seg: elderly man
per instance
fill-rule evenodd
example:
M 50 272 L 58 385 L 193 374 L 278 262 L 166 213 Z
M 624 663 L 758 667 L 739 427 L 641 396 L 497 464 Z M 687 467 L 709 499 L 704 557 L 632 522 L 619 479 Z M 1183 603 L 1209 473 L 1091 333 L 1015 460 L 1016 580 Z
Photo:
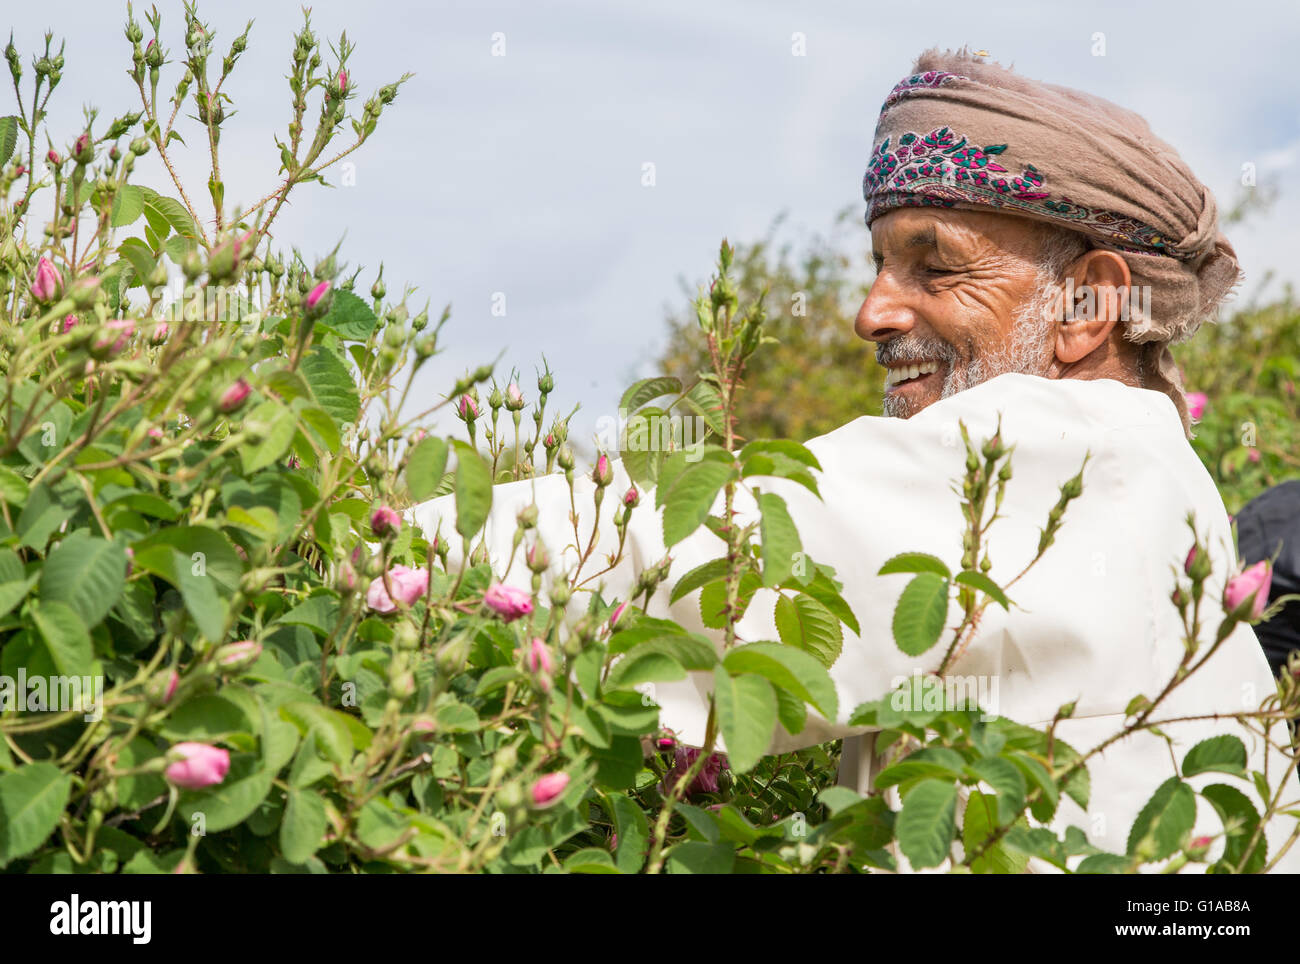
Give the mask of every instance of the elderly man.
M 902 577 L 876 575 L 883 562 L 903 550 L 928 552 L 959 568 L 961 519 L 950 482 L 963 471 L 959 422 L 978 439 L 996 431 L 1016 446 L 1005 504 L 989 535 L 992 578 L 1005 584 L 1030 561 L 1060 485 L 1088 460 L 1082 487 L 1047 558 L 1016 583 L 1012 610 L 990 609 L 971 645 L 950 672 L 975 681 L 984 709 L 1042 728 L 1066 702 L 1077 704 L 1057 735 L 1084 751 L 1122 730 L 1131 698 L 1161 692 L 1184 652 L 1182 625 L 1169 593 L 1193 540 L 1186 519 L 1192 513 L 1214 564 L 1206 595 L 1216 600 L 1236 563 L 1228 520 L 1215 488 L 1186 441 L 1189 415 L 1169 343 L 1190 336 L 1234 284 L 1239 270 L 1231 247 L 1218 232 L 1214 199 L 1181 160 L 1134 114 L 1081 93 L 1034 82 L 968 55 L 928 52 L 884 102 L 863 187 L 878 274 L 854 326 L 888 371 L 884 418 L 863 417 L 808 443 L 823 467 L 820 499 L 782 479 L 764 486 L 785 496 L 809 557 L 834 567 L 861 625 L 830 671 L 839 692 L 839 719 L 810 718 L 797 737 L 780 730 L 774 752 L 847 736 L 840 780 L 865 792 L 879 763 L 872 733 L 845 723 L 858 704 L 879 698 L 916 670 L 934 671 L 938 657 L 907 657 L 892 644 L 891 619 Z M 1259 706 L 1274 684 L 1250 628 L 1242 625 L 1203 669 L 1175 690 L 1161 717 L 1200 717 L 1165 728 L 1182 753 L 1206 736 L 1235 731 L 1248 744 L 1251 767 L 1285 773 L 1285 761 L 1230 717 Z M 1123 853 L 1130 825 L 1157 785 L 1174 773 L 1165 741 L 1143 732 L 1111 746 L 1091 762 L 1092 798 L 1087 815 L 1064 800 L 1052 826 L 1078 825 L 1099 847 Z M 508 558 L 516 511 L 534 500 L 541 508 L 540 538 L 551 548 L 572 543 L 566 486 L 553 477 L 498 488 L 486 540 L 494 560 Z M 663 722 L 697 745 L 702 742 L 711 675 L 657 687 Z M 646 565 L 665 553 L 658 515 L 637 511 L 628 528 L 629 559 Z M 673 548 L 674 573 L 683 573 L 719 554 L 716 537 L 702 529 Z M 771 602 L 761 589 L 736 629 L 745 640 L 776 639 Z M 661 590 L 648 609 L 706 634 L 693 595 L 671 604 Z M 628 596 L 630 565 L 609 573 L 605 598 Z M 437 500 L 415 510 L 428 532 L 451 507 Z M 1270 860 L 1284 848 L 1289 827 L 1269 826 Z M 1200 812 L 1197 832 L 1218 832 L 1215 814 Z M 527 574 L 517 569 L 502 578 L 526 586 Z M 1296 866 L 1290 853 L 1276 866 Z

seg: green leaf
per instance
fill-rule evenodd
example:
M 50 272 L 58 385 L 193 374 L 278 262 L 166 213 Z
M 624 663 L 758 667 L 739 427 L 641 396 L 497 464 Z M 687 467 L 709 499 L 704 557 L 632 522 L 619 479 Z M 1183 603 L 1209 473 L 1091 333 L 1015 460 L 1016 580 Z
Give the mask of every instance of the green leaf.
M 722 667 L 715 667 L 715 702 L 719 727 L 724 738 L 729 762 L 736 773 L 747 773 L 762 757 L 770 746 L 777 719 L 777 700 L 771 684 L 761 676 L 749 673 L 733 677 Z
M 996 791 L 999 806 L 998 821 L 1003 824 L 1009 823 L 1019 816 L 1024 807 L 1027 788 L 1025 777 L 1017 766 L 1010 760 L 999 757 L 990 757 L 974 761 L 968 766 L 971 771 Z
M 89 676 L 94 657 L 91 640 L 87 628 L 75 611 L 62 602 L 50 601 L 31 605 L 30 611 L 32 619 L 59 674 L 66 676 Z
M 196 814 L 203 814 L 205 832 L 212 833 L 227 830 L 242 823 L 256 811 L 269 794 L 275 777 L 275 772 L 260 765 L 260 761 L 249 755 L 232 756 L 230 769 L 222 783 L 200 791 L 189 791 L 182 794 L 176 813 L 178 817 L 192 828 Z
M 878 576 L 897 573 L 933 573 L 946 579 L 951 577 L 951 573 L 945 563 L 934 555 L 918 552 L 906 552 L 894 556 L 885 563 L 878 572 Z
M 48 762 L 35 762 L 0 776 L 0 867 L 32 852 L 44 842 L 54 830 L 67 803 L 71 788 L 71 778 Z
M 1203 772 L 1216 771 L 1244 777 L 1246 773 L 1247 755 L 1245 745 L 1236 735 L 1222 734 L 1199 742 L 1184 756 L 1183 767 L 1183 776 L 1188 777 Z
M 988 838 L 994 825 L 1000 821 L 998 815 L 1002 806 L 996 795 L 979 792 L 971 792 L 963 814 L 962 827 L 962 838 L 964 850 L 967 855 L 976 851 Z M 1004 840 L 992 845 L 978 858 L 970 863 L 972 873 L 1019 874 L 1024 872 L 1028 863 L 1028 856 L 1017 850 L 1004 846 Z
M 300 370 L 307 382 L 318 405 L 332 416 L 346 425 L 354 423 L 359 418 L 360 399 L 349 369 L 337 355 L 321 345 L 316 345 L 301 361 Z
M 260 423 L 262 427 L 261 439 L 251 445 L 242 446 L 239 451 L 244 476 L 251 476 L 259 470 L 275 464 L 285 456 L 291 446 L 297 427 L 297 419 L 292 410 L 274 401 L 269 401 L 255 407 L 245 419 L 245 424 Z
M 740 459 L 743 464 L 753 456 L 759 454 L 779 454 L 817 470 L 821 471 L 821 465 L 811 451 L 798 442 L 786 439 L 764 439 L 750 442 L 743 447 L 740 453 Z
M 1006 610 L 1010 609 L 1011 602 L 1002 589 L 993 580 L 983 573 L 971 570 L 966 570 L 959 573 L 954 579 L 956 583 L 969 586 L 979 590 L 991 597 Z
M 440 482 L 448 461 L 449 447 L 443 439 L 431 436 L 423 439 L 412 449 L 407 460 L 406 473 L 408 488 L 412 498 L 419 503 L 430 498 Z
M 777 586 L 791 577 L 796 555 L 802 551 L 801 541 L 784 499 L 780 496 L 772 493 L 760 493 L 757 499 L 761 515 L 762 565 L 763 585 L 769 587 Z
M 617 662 L 610 670 L 606 679 L 606 686 L 610 689 L 629 689 L 645 682 L 663 682 L 680 680 L 686 678 L 686 670 L 670 655 L 660 650 L 651 650 L 642 652 L 633 652 Z
M 688 465 L 672 479 L 663 497 L 664 510 L 663 525 L 665 545 L 671 547 L 696 531 L 706 518 L 719 492 L 727 482 L 734 478 L 734 467 L 729 463 L 714 461 L 700 461 Z
M 674 586 L 670 596 L 670 603 L 675 602 L 695 590 L 724 577 L 728 571 L 728 561 L 724 558 L 718 558 L 699 565 L 681 577 Z
M 492 488 L 491 467 L 474 448 L 465 442 L 455 442 L 458 459 L 455 476 L 456 531 L 465 538 L 470 538 L 482 528 L 490 511 L 492 500 Z
M 814 598 L 829 610 L 855 634 L 861 634 L 861 628 L 851 608 L 841 595 L 834 582 L 821 566 L 816 566 L 812 575 L 805 584 L 798 575 L 781 587 L 801 591 Z
M 793 598 L 783 595 L 778 600 L 775 607 L 775 622 L 782 643 L 807 652 L 828 668 L 838 659 L 842 648 L 843 637 L 839 619 L 817 599 L 803 593 L 798 593 Z
M 1211 870 L 1216 873 L 1234 873 L 1246 852 L 1246 848 L 1259 823 L 1259 814 L 1247 796 L 1236 788 L 1226 784 L 1212 784 L 1202 790 L 1200 795 L 1212 804 L 1226 830 L 1226 840 L 1222 859 Z M 1249 874 L 1261 872 L 1267 857 L 1267 838 L 1262 833 L 1243 871 Z
M 645 860 L 649 839 L 649 825 L 646 813 L 637 803 L 625 795 L 618 794 L 609 798 L 615 830 L 619 838 L 615 855 L 615 863 L 623 873 L 635 873 L 640 870 Z
M 125 583 L 127 559 L 123 545 L 90 535 L 85 529 L 70 533 L 49 555 L 42 570 L 39 594 L 42 601 L 64 602 L 76 613 L 87 628 L 93 628 L 99 624 L 120 598 Z
M 283 856 L 292 863 L 301 864 L 311 857 L 322 844 L 327 827 L 327 817 L 324 802 L 318 794 L 308 790 L 290 789 L 287 794 L 287 800 L 280 828 L 280 845 Z
M 343 340 L 363 342 L 368 339 L 378 323 L 377 317 L 364 300 L 352 292 L 342 289 L 335 289 L 329 312 L 318 323 L 333 329 Z
M 949 584 L 945 578 L 932 572 L 922 572 L 911 580 L 899 598 L 894 614 L 892 627 L 895 643 L 902 652 L 914 656 L 924 653 L 938 641 L 947 617 Z
M 12 115 L 0 117 L 0 165 L 7 164 L 16 146 L 19 127 L 18 118 Z
M 142 186 L 138 188 L 141 195 L 145 216 L 154 232 L 161 239 L 165 237 L 169 227 L 175 229 L 178 234 L 191 239 L 197 239 L 199 235 L 197 228 L 187 209 L 180 201 L 164 196 L 149 188 Z
M 735 862 L 735 850 L 731 844 L 720 844 L 689 840 L 674 846 L 668 856 L 668 872 L 676 874 L 705 874 L 714 875 L 731 873 Z
M 127 184 L 121 186 L 114 195 L 111 216 L 111 226 L 115 228 L 129 225 L 136 221 L 144 211 L 144 196 L 140 188 L 134 185 Z
M 773 642 L 756 642 L 732 648 L 724 657 L 723 665 L 732 676 L 747 673 L 752 673 L 762 676 L 780 690 L 792 693 L 802 702 L 812 705 L 828 720 L 835 721 L 838 710 L 838 699 L 834 684 L 825 668 L 816 658 L 801 650 Z
M 1103 874 L 1126 874 L 1130 872 L 1132 864 L 1131 859 L 1114 854 L 1104 853 L 1098 853 L 1086 857 L 1076 868 L 1075 873 L 1088 875 Z
M 722 401 L 717 389 L 706 381 L 699 381 L 682 397 L 681 402 L 683 406 L 690 409 L 703 419 L 711 430 L 718 435 L 723 435 L 725 431 L 722 415 Z
M 564 860 L 563 867 L 566 872 L 571 873 L 604 874 L 616 874 L 621 873 L 610 854 L 606 851 L 598 848 L 585 848 L 571 854 Z
M 669 376 L 657 376 L 637 381 L 626 390 L 620 402 L 619 408 L 631 414 L 653 399 L 669 394 L 678 394 L 682 392 L 682 385 L 679 379 Z
M 917 784 L 906 797 L 895 825 L 899 846 L 914 868 L 937 867 L 948 857 L 951 844 L 954 838 L 957 788 L 952 782 L 928 779 Z
M 1162 860 L 1170 856 L 1182 846 L 1184 839 L 1190 832 L 1194 824 L 1196 809 L 1195 791 L 1176 777 L 1171 777 L 1160 786 L 1139 813 L 1130 831 L 1126 852 L 1131 857 L 1138 856 L 1141 846 L 1143 859 L 1150 861 Z

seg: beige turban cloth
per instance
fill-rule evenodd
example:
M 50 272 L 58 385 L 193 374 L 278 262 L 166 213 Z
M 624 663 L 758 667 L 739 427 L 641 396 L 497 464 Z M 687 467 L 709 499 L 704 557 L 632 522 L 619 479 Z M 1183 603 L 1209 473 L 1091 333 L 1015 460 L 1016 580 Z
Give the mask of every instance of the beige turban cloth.
M 875 132 L 872 155 L 864 179 L 867 222 L 904 205 L 999 211 L 1055 224 L 1084 234 L 1093 246 L 1119 251 L 1129 265 L 1133 286 L 1150 285 L 1151 300 L 1133 298 L 1124 337 L 1148 347 L 1143 356 L 1145 386 L 1168 393 L 1187 428 L 1191 428 L 1180 374 L 1168 346 L 1191 336 L 1237 282 L 1240 271 L 1233 248 L 1218 229 L 1217 207 L 1209 189 L 1197 179 L 1171 146 L 1155 136 L 1140 115 L 1076 90 L 1033 81 L 966 52 L 925 52 L 884 102 Z

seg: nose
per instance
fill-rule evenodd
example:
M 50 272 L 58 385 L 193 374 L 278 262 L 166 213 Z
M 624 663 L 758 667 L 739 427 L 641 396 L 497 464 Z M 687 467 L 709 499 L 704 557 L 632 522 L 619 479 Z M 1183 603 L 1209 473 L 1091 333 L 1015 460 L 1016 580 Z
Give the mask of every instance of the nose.
M 915 313 L 907 303 L 897 283 L 887 269 L 880 273 L 872 284 L 855 320 L 854 330 L 859 337 L 874 342 L 881 343 L 911 331 L 915 323 Z

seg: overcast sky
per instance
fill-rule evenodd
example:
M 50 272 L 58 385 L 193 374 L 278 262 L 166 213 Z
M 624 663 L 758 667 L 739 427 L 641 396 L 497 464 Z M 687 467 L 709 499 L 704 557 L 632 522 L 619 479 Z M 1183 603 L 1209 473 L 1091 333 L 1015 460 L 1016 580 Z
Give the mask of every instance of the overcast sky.
M 573 433 L 587 438 L 633 376 L 648 374 L 663 339 L 665 305 L 682 303 L 679 279 L 705 280 L 720 238 L 756 240 L 782 210 L 789 213 L 787 238 L 829 230 L 834 214 L 848 204 L 862 208 L 861 179 L 880 102 L 924 47 L 969 45 L 1029 76 L 1090 91 L 1140 112 L 1229 208 L 1239 196 L 1243 163 L 1281 189 L 1273 208 L 1233 234 L 1252 293 L 1270 270 L 1292 282 L 1300 275 L 1295 245 L 1300 206 L 1300 89 L 1294 69 L 1300 42 L 1300 5 L 1294 0 L 1234 3 L 1178 2 L 1031 3 L 687 2 L 503 3 L 321 0 L 311 6 L 317 34 L 356 41 L 351 77 L 364 96 L 408 70 L 415 74 L 355 159 L 355 186 L 304 189 L 278 220 L 277 238 L 314 258 L 347 233 L 341 256 L 352 265 L 384 263 L 390 292 L 405 281 L 453 314 L 442 339 L 448 351 L 427 366 L 420 403 L 432 402 L 461 371 L 506 350 L 503 366 L 519 365 L 532 400 L 534 367 L 545 351 L 557 378 L 556 402 L 584 404 Z M 239 113 L 224 128 L 226 202 L 257 200 L 273 186 L 278 157 L 271 137 L 287 123 L 290 40 L 302 17 L 297 3 L 225 0 L 200 5 L 223 50 L 249 17 L 255 19 L 248 52 L 227 88 Z M 53 128 L 68 143 L 78 134 L 82 104 L 94 104 L 109 118 L 134 106 L 122 2 L 8 2 L 5 11 L 26 64 L 46 27 L 67 38 L 65 77 L 50 106 Z M 205 195 L 201 136 L 177 154 L 194 196 Z M 160 0 L 167 49 L 183 48 L 181 2 Z M 174 193 L 157 167 L 142 163 L 140 182 Z M 506 316 L 493 317 L 492 298 L 505 294 Z M 643 186 L 644 164 L 654 164 L 655 186 Z M 1104 34 L 1105 56 L 1094 56 L 1097 34 Z M 795 56 L 796 33 L 803 36 L 805 55 Z

